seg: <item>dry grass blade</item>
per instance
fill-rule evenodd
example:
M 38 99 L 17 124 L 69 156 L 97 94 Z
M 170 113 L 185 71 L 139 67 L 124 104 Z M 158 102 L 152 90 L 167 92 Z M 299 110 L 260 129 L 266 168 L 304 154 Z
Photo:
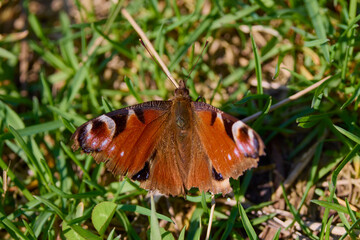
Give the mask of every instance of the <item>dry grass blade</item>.
M 332 76 L 328 76 L 303 90 L 277 103 L 270 107 L 270 108 L 269 112 L 273 111 L 278 108 L 288 103 L 301 97 L 309 92 L 310 92 L 318 87 Z M 260 111 L 250 116 L 243 119 L 241 120 L 246 123 L 247 122 L 254 120 L 262 114 L 262 112 Z
M 133 27 L 135 30 L 139 35 L 147 47 L 149 51 L 150 55 L 154 56 L 154 57 L 158 62 L 164 72 L 168 78 L 169 78 L 176 88 L 180 87 L 179 86 L 178 84 L 172 76 L 166 65 L 164 63 L 161 58 L 156 51 L 149 40 L 145 34 L 135 21 L 131 16 L 126 10 L 127 9 L 122 8 L 121 11 L 121 12 L 125 18 L 126 18 Z
M 209 222 L 206 234 L 206 238 L 205 238 L 206 240 L 210 239 L 210 235 L 212 224 L 213 217 L 216 203 L 215 200 L 215 195 L 213 194 L 212 193 L 211 206 L 209 220 Z

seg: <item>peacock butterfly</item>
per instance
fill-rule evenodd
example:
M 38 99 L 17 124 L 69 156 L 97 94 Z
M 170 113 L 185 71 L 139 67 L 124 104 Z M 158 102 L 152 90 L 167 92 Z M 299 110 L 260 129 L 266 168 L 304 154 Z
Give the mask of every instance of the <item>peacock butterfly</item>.
M 241 121 L 204 102 L 192 101 L 184 81 L 180 81 L 179 87 L 175 91 L 174 97 L 167 101 L 150 101 L 120 109 L 100 116 L 81 125 L 72 136 L 73 143 L 72 147 L 74 151 L 81 148 L 83 152 L 92 154 L 97 163 L 105 162 L 107 169 L 117 175 L 126 175 L 133 180 L 139 181 L 142 188 L 152 191 L 157 190 L 161 193 L 174 196 L 186 193 L 188 189 L 195 187 L 202 191 L 208 191 L 225 194 L 232 190 L 229 183 L 229 177 L 236 179 L 246 170 L 256 166 L 260 156 L 265 154 L 263 141 L 255 131 Z

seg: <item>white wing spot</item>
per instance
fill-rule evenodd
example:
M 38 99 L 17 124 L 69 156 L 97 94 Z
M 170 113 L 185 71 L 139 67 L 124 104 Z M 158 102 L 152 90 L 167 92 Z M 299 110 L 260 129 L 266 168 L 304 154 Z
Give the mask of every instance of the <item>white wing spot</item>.
M 221 121 L 222 124 L 223 122 L 222 114 L 218 112 L 217 114 L 217 118 Z
M 124 156 L 124 152 L 123 150 L 120 154 L 121 158 L 122 157 Z
M 243 146 L 241 145 L 243 144 L 238 144 L 237 146 L 240 150 L 241 152 L 245 152 L 245 150 Z
M 250 144 L 254 147 L 254 143 L 253 138 L 254 138 L 254 134 L 252 130 L 248 131 L 248 132 Z
M 135 114 L 134 110 L 130 109 L 129 108 L 128 113 L 129 117 L 130 115 L 134 115 Z
M 247 145 L 247 149 L 249 153 L 253 151 L 252 150 L 249 145 Z
M 86 140 L 90 140 L 88 139 L 92 138 L 92 134 L 90 134 L 90 132 L 92 128 L 92 126 L 93 126 L 91 122 L 89 122 L 86 126 L 84 130 L 85 133 L 87 134 L 86 139 Z
M 237 139 L 239 136 L 239 129 L 240 129 L 245 126 L 246 127 L 244 123 L 242 121 L 239 121 L 235 122 L 232 126 L 232 133 L 235 139 Z
M 109 140 L 107 139 L 106 139 L 102 142 L 101 147 L 101 148 L 105 147 L 107 144 Z
M 229 156 L 227 156 L 230 161 L 232 158 L 230 154 L 227 155 Z
M 237 157 L 240 157 L 240 155 L 239 151 L 235 148 L 234 152 Z
M 108 128 L 111 132 L 111 136 L 113 136 L 115 129 L 115 124 L 114 120 L 109 117 L 108 116 L 104 114 L 104 115 L 99 116 L 97 119 L 98 120 L 106 123 Z
M 110 150 L 111 153 L 115 148 L 115 146 L 112 146 Z

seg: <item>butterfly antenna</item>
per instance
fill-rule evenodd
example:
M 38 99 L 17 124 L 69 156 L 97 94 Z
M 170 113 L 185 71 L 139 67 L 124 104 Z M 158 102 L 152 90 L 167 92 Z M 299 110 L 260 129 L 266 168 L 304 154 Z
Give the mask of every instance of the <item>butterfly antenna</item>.
M 122 8 L 121 11 L 123 15 L 129 22 L 141 38 L 141 42 L 142 44 L 146 49 L 152 57 L 154 59 L 156 59 L 156 61 L 160 66 L 162 70 L 168 78 L 174 85 L 178 89 L 179 85 L 171 75 L 170 72 L 158 54 L 153 47 L 151 43 L 145 34 L 139 26 L 131 16 L 126 10 L 127 9 Z
M 175 86 L 177 88 L 179 87 L 178 83 L 175 80 L 171 75 L 169 71 L 163 62 L 161 61 L 152 54 L 150 50 L 146 45 L 142 39 L 139 39 L 140 42 L 144 47 L 153 59 L 161 68 L 161 69 L 168 78 L 168 79 L 172 81 L 172 82 Z
M 198 57 L 197 61 L 196 62 L 191 69 L 191 70 L 186 79 L 186 80 L 190 78 L 191 74 L 198 63 L 200 59 L 201 56 L 202 58 L 203 53 L 209 42 L 208 40 L 207 40 L 203 49 L 202 50 L 202 51 Z

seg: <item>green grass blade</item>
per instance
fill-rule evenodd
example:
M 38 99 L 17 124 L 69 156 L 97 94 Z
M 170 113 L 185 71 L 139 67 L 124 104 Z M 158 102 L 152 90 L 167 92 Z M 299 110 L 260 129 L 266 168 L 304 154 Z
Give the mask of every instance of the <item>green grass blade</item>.
M 330 39 L 318 39 L 310 41 L 305 41 L 304 44 L 305 47 L 313 47 L 322 45 L 330 41 L 328 40 Z
M 178 240 L 184 240 L 185 238 L 185 236 L 186 226 L 184 226 L 179 235 L 179 236 Z
M 124 211 L 128 211 L 133 212 L 150 217 L 151 217 L 151 210 L 147 208 L 136 205 L 123 204 L 119 204 L 118 207 L 118 209 L 120 209 Z M 157 218 L 163 220 L 173 223 L 173 221 L 168 217 L 162 214 L 157 213 L 155 214 Z
M 151 195 L 151 209 L 150 226 L 150 239 L 156 240 L 159 239 L 159 240 L 162 239 L 160 231 L 160 229 L 158 221 L 156 214 L 155 205 L 153 197 L 153 195 Z
M 27 188 L 23 185 L 22 181 L 19 180 L 14 173 L 9 167 L 3 160 L 0 156 L 0 167 L 3 171 L 7 173 L 7 175 L 11 180 L 11 181 L 15 183 L 15 184 L 19 189 L 28 201 L 30 201 L 34 200 L 33 196 L 32 195 Z
M 8 59 L 10 61 L 15 61 L 19 58 L 16 55 L 9 51 L 5 49 L 0 47 L 0 57 L 4 59 Z
M 138 102 L 139 103 L 143 102 L 141 98 L 137 92 L 134 88 L 132 81 L 126 76 L 124 76 L 124 80 L 131 94 L 135 97 Z
M 326 32 L 323 20 L 323 14 L 320 13 L 319 4 L 318 6 L 318 1 L 309 0 L 305 0 L 305 6 L 307 11 L 315 30 L 316 34 L 317 35 L 319 39 L 327 39 Z M 330 52 L 329 54 L 330 49 L 329 46 L 326 42 L 321 45 L 322 52 L 327 62 L 330 62 Z
M 35 157 L 32 150 L 29 149 L 29 148 L 22 137 L 21 136 L 15 129 L 10 126 L 9 125 L 9 129 L 11 133 L 15 138 L 18 144 L 25 153 L 29 160 L 32 166 L 34 167 L 35 171 L 35 172 L 42 182 L 44 184 L 45 188 L 48 188 L 47 181 L 44 175 L 44 169 L 42 169 L 40 162 L 40 160 Z
M 319 240 L 319 239 L 316 235 L 312 234 L 311 230 L 306 226 L 304 222 L 301 218 L 298 212 L 295 208 L 289 201 L 287 197 L 285 189 L 282 183 L 281 185 L 283 192 L 284 199 L 287 206 L 289 207 L 290 211 L 294 217 L 294 218 L 299 224 L 301 228 L 307 236 L 311 239 L 315 240 Z
M 279 228 L 274 236 L 273 240 L 278 240 L 281 232 L 281 228 Z
M 345 136 L 353 141 L 358 144 L 360 144 L 360 137 L 359 137 L 352 133 L 338 126 L 334 125 L 333 125 L 339 132 Z
M 314 199 L 310 201 L 320 206 L 334 210 L 338 212 L 343 213 L 349 214 L 348 210 L 347 208 L 336 203 L 333 203 L 325 201 L 317 200 Z M 360 213 L 356 213 L 357 216 L 360 217 Z
M 255 240 L 259 239 L 250 221 L 247 216 L 245 211 L 240 203 L 238 205 L 240 217 L 248 237 L 249 237 L 250 240 Z
M 257 94 L 263 94 L 262 81 L 262 77 L 261 62 L 260 57 L 258 52 L 257 47 L 253 38 L 252 34 L 250 35 L 252 46 L 253 51 L 254 55 L 255 65 L 255 70 L 257 81 Z
M 52 202 L 42 197 L 38 196 L 34 196 L 35 200 L 36 198 L 37 200 L 45 205 L 53 211 L 64 221 L 66 221 L 66 218 L 62 210 L 61 210 Z
M 18 129 L 17 131 L 19 135 L 23 137 L 28 136 L 32 136 L 37 134 L 46 132 L 56 130 L 63 126 L 62 122 L 60 120 L 56 120 L 50 122 L 42 123 L 35 125 L 29 126 L 23 129 Z M 0 134 L 0 141 L 8 139 L 12 139 L 15 137 L 10 133 Z
M 0 220 L 1 218 L 0 225 L 1 227 L 6 229 L 9 234 L 15 239 L 28 239 L 17 227 L 15 224 L 8 219 L 7 219 L 5 214 L 4 213 L 0 211 Z
M 235 221 L 237 217 L 238 209 L 235 207 L 233 207 L 230 213 L 230 215 L 226 223 L 226 227 L 221 237 L 221 240 L 229 239 L 228 238 L 233 229 L 235 222 Z
M 210 30 L 215 30 L 215 29 L 223 27 L 225 25 L 230 24 L 247 16 L 253 13 L 260 8 L 258 5 L 254 4 L 255 5 L 245 7 L 242 9 L 235 12 L 235 14 L 227 14 L 218 19 L 211 24 Z
M 26 234 L 29 238 L 29 239 L 33 240 L 37 239 L 31 227 L 27 222 L 27 221 L 23 219 L 22 221 L 26 229 L 25 235 Z

